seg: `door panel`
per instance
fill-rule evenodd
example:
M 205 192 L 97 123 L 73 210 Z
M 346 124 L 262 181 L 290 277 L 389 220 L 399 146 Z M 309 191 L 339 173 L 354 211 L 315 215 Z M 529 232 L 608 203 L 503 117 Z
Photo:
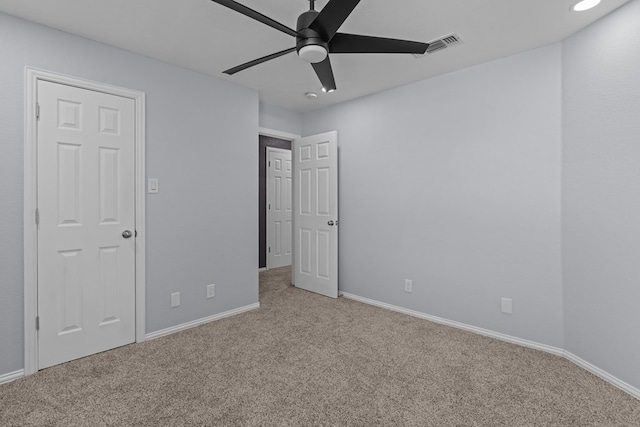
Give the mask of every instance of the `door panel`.
M 124 230 L 135 230 L 134 209 L 134 103 L 131 99 L 39 80 L 37 91 L 40 114 L 38 125 L 38 205 L 39 215 L 38 238 L 38 312 L 40 327 L 38 333 L 39 369 L 133 342 L 135 337 L 135 238 L 126 239 L 121 235 Z
M 292 206 L 291 193 L 292 177 L 291 150 L 268 148 L 267 153 L 268 166 L 267 171 L 268 192 L 267 199 L 268 216 L 267 227 L 267 268 L 274 268 L 291 265 L 292 259 L 292 238 L 291 234 L 292 222 Z
M 296 241 L 294 256 L 294 282 L 297 287 L 335 298 L 338 296 L 338 189 L 337 162 L 337 132 L 330 132 L 295 140 L 293 146 L 294 170 L 296 174 L 294 197 L 294 222 Z
M 118 203 L 120 196 L 119 192 L 118 179 L 121 172 L 119 166 L 119 157 L 120 153 L 117 149 L 101 147 L 99 150 L 99 162 L 100 166 L 99 171 L 99 177 L 100 187 L 99 192 L 100 219 L 99 217 L 100 224 L 114 223 L 118 223 Z
M 58 296 L 58 334 L 66 334 L 81 331 L 83 323 L 81 293 L 82 293 L 82 250 L 63 250 L 58 252 L 57 263 L 58 276 L 56 281 L 54 282 L 56 286 L 55 291 Z

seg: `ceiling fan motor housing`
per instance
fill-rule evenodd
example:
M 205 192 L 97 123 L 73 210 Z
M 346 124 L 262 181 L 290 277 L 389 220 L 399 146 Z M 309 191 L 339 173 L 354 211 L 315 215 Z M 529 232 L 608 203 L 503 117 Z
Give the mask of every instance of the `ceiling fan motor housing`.
M 297 22 L 297 29 L 298 35 L 296 38 L 296 50 L 299 56 L 308 61 L 313 63 L 322 61 L 328 52 L 328 44 L 317 31 L 310 28 L 309 27 L 319 13 L 319 11 L 311 10 L 299 15 Z M 320 60 L 311 60 L 306 57 L 307 52 L 312 51 L 315 53 L 308 56 L 312 57 L 322 51 L 316 48 L 317 47 L 323 48 L 326 53 Z M 302 49 L 306 47 L 314 47 L 315 49 Z

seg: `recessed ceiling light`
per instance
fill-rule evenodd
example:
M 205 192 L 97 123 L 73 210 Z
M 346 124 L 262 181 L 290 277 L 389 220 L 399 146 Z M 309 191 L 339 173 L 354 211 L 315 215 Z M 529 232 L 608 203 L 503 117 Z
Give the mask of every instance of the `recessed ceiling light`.
M 314 92 L 306 92 L 305 95 L 305 97 L 312 100 L 317 98 L 318 96 L 318 94 Z
M 581 11 L 585 11 L 594 7 L 598 5 L 599 4 L 601 0 L 581 0 L 572 7 L 572 10 L 580 12 Z

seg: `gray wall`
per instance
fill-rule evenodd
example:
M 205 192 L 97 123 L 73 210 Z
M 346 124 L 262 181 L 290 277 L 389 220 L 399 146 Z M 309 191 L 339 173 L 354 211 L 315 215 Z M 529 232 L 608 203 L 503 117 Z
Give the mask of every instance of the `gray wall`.
M 334 129 L 338 130 L 340 195 L 340 287 L 342 291 L 554 346 L 563 347 L 560 218 L 561 126 L 561 46 L 557 44 L 302 115 L 304 136 Z M 500 297 L 513 298 L 513 316 L 500 313 Z M 403 292 L 404 278 L 413 279 L 413 294 Z
M 258 93 L 225 82 L 58 31 L 0 14 L 0 264 L 0 375 L 23 368 L 23 144 L 24 66 L 30 66 L 143 91 L 147 93 L 147 176 L 160 179 L 160 194 L 147 196 L 147 331 L 150 332 L 253 303 L 258 302 L 257 275 L 257 180 Z M 182 307 L 169 309 L 170 292 L 181 291 Z M 205 285 L 216 282 L 216 299 L 206 300 Z
M 615 12 L 564 42 L 563 80 L 564 84 L 563 115 L 563 241 L 566 349 L 636 387 L 640 386 L 640 249 L 640 1 L 632 1 Z
M 564 42 L 304 115 L 266 104 L 259 105 L 254 92 L 168 65 L 0 14 L 0 290 L 0 374 L 22 368 L 23 67 L 29 65 L 140 90 L 147 92 L 148 176 L 160 178 L 161 194 L 148 196 L 148 332 L 257 301 L 257 167 L 256 135 L 258 126 L 305 135 L 338 129 L 340 152 L 340 283 L 343 291 L 566 349 L 636 387 L 640 387 L 640 343 L 634 329 L 640 322 L 640 167 L 640 78 L 640 58 L 636 53 L 640 38 L 640 0 L 635 0 Z M 201 294 L 209 281 L 219 284 L 216 299 L 207 305 Z M 499 298 L 505 296 L 514 299 L 514 315 L 500 314 Z M 169 292 L 183 292 L 183 307 L 169 310 Z M 414 279 L 414 294 L 403 293 L 403 278 Z M 234 188 L 219 184 L 234 175 Z M 225 200 L 224 209 L 215 200 Z
M 302 120 L 302 114 L 277 106 L 263 103 L 259 103 L 259 126 L 265 128 L 285 132 L 296 135 L 301 135 L 302 131 L 301 126 Z

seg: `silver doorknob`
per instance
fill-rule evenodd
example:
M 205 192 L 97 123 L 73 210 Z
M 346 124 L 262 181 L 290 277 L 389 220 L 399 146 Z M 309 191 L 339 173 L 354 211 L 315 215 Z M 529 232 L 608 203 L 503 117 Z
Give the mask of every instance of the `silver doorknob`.
M 133 233 L 129 230 L 125 230 L 124 232 L 123 230 L 122 236 L 126 239 L 130 238 L 131 236 L 132 238 Z
M 333 220 L 329 220 L 327 224 L 330 226 L 334 226 L 335 222 Z

